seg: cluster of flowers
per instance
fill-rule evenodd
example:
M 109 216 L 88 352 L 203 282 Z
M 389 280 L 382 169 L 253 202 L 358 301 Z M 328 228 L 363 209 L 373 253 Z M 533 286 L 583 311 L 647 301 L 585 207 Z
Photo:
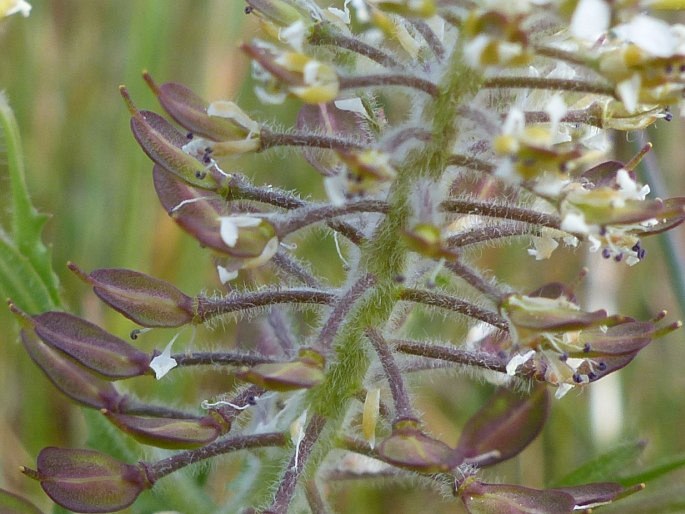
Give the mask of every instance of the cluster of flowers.
M 383 462 L 382 473 L 452 473 L 453 490 L 470 512 L 570 512 L 610 502 L 637 489 L 606 483 L 543 491 L 479 481 L 478 469 L 514 457 L 540 433 L 549 408 L 547 385 L 555 386 L 557 399 L 626 365 L 651 341 L 681 326 L 678 322 L 660 326 L 665 312 L 648 321 L 582 310 L 569 287 L 551 283 L 527 294 L 511 292 L 485 278 L 469 261 L 469 248 L 498 239 L 531 235 L 535 259 L 547 259 L 560 242 L 574 246 L 588 242 L 590 250 L 632 266 L 646 257 L 640 238 L 668 230 L 685 220 L 685 199 L 648 199 L 649 187 L 639 183 L 634 172 L 641 155 L 627 163 L 606 160 L 609 144 L 606 129 L 637 130 L 684 109 L 685 30 L 644 14 L 645 2 L 559 1 L 344 0 L 343 5 L 325 7 L 311 0 L 247 0 L 245 12 L 260 21 L 264 38 L 241 45 L 251 62 L 258 100 L 274 105 L 291 96 L 303 102 L 294 130 L 280 133 L 253 119 L 232 101 L 207 102 L 181 84 L 146 81 L 178 128 L 161 115 L 136 108 L 125 87 L 120 89 L 131 115 L 131 132 L 153 163 L 154 185 L 161 204 L 178 225 L 213 253 L 220 281 L 231 291 L 221 298 L 189 297 L 170 284 L 134 271 L 108 268 L 87 273 L 69 265 L 103 301 L 143 327 L 174 327 L 204 323 L 227 313 L 280 304 L 314 304 L 325 314 L 317 333 L 297 345 L 288 334 L 276 334 L 282 354 L 194 353 L 171 354 L 171 346 L 150 356 L 81 318 L 57 311 L 30 316 L 13 307 L 22 325 L 22 339 L 31 356 L 61 391 L 83 405 L 100 409 L 114 425 L 147 445 L 189 449 L 160 461 L 124 464 L 96 452 L 49 448 L 40 453 L 37 471 L 25 469 L 57 503 L 78 512 L 122 509 L 162 477 L 193 462 L 243 448 L 294 446 L 267 512 L 287 512 L 306 466 L 314 470 L 327 455 L 312 449 L 335 447 Z M 455 448 L 430 436 L 413 407 L 399 360 L 419 356 L 417 367 L 431 358 L 500 373 L 504 379 L 535 383 L 524 397 L 503 388 L 467 423 Z M 145 404 L 120 394 L 110 381 L 148 374 L 160 379 L 175 367 L 212 363 L 236 367 L 235 377 L 250 384 L 229 401 L 205 402 L 203 417 Z M 299 147 L 323 183 L 329 201 L 313 202 L 271 186 L 256 186 L 240 173 L 222 170 L 223 160 L 237 154 L 258 153 L 276 147 Z M 317 223 L 349 241 L 349 279 L 340 290 L 325 284 L 293 255 L 286 239 L 295 232 Z M 440 344 L 401 339 L 407 303 L 450 310 L 495 331 L 477 342 Z M 258 267 L 272 267 L 303 286 L 243 290 L 230 282 Z M 275 401 L 272 392 L 287 405 L 264 423 L 233 423 L 250 405 Z M 442 284 L 463 280 L 481 295 L 478 305 L 436 286 L 438 274 Z M 311 481 L 306 494 L 313 506 L 325 501 Z M 516 424 L 506 416 L 518 412 Z

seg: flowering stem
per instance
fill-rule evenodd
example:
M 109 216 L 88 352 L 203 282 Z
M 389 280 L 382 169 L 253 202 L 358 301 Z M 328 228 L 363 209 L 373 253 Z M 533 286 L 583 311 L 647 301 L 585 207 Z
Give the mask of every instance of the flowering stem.
M 427 80 L 415 76 L 394 74 L 378 74 L 376 75 L 369 75 L 349 77 L 339 77 L 340 90 L 370 87 L 393 86 L 403 86 L 422 91 L 436 98 L 439 92 L 437 85 Z
M 384 141 L 383 141 L 382 146 L 385 151 L 391 152 L 397 149 L 405 143 L 413 139 L 420 141 L 427 142 L 431 140 L 431 133 L 428 131 L 420 127 L 407 127 L 397 132 Z
M 437 307 L 453 311 L 484 322 L 503 330 L 508 330 L 508 325 L 505 319 L 494 312 L 485 310 L 479 307 L 454 297 L 444 294 L 423 290 L 408 288 L 400 291 L 400 299 Z
M 377 353 L 388 382 L 395 407 L 395 415 L 396 419 L 417 419 L 411 404 L 407 390 L 405 385 L 403 376 L 391 352 L 388 343 L 376 329 L 368 327 L 365 333 Z
M 335 307 L 331 312 L 317 339 L 317 346 L 326 349 L 330 346 L 341 325 L 345 320 L 351 309 L 356 302 L 376 281 L 375 277 L 371 274 L 366 274 L 354 283 L 347 293 L 340 298 Z
M 457 154 L 449 156 L 448 165 L 454 166 L 458 166 L 488 174 L 493 173 L 495 169 L 494 165 L 486 161 L 465 155 Z
M 283 447 L 287 444 L 286 435 L 279 432 L 232 437 L 215 442 L 198 449 L 185 451 L 159 461 L 151 463 L 147 462 L 141 462 L 149 481 L 153 484 L 160 479 L 180 469 L 203 460 L 235 451 L 250 448 Z
M 284 475 L 281 479 L 272 504 L 264 513 L 282 514 L 286 514 L 296 488 L 299 478 L 302 474 L 306 466 L 309 457 L 315 444 L 326 424 L 326 419 L 318 415 L 314 415 L 307 426 L 304 437 L 299 444 L 299 448 L 297 452 L 293 454 L 288 464 Z
M 492 300 L 497 303 L 502 299 L 503 293 L 475 272 L 474 270 L 462 263 L 457 261 L 445 262 L 444 266 L 473 287 L 487 296 Z
M 368 212 L 387 213 L 389 208 L 386 202 L 376 200 L 359 200 L 359 201 L 347 203 L 343 205 L 332 205 L 328 204 L 304 207 L 298 210 L 292 212 L 282 221 L 278 220 L 275 224 L 277 233 L 281 239 L 286 235 L 291 233 L 304 227 L 318 222 L 345 215 L 362 212 Z
M 329 510 L 326 505 L 319 489 L 316 483 L 315 479 L 310 479 L 305 486 L 305 493 L 310 508 L 313 514 L 329 514 Z
M 295 132 L 279 133 L 270 131 L 262 127 L 260 134 L 260 146 L 259 151 L 263 151 L 276 146 L 307 147 L 312 147 L 337 150 L 352 150 L 364 147 L 360 142 L 338 137 L 316 134 L 311 134 L 299 132 Z
M 190 353 L 178 353 L 171 356 L 177 363 L 179 367 L 187 366 L 208 365 L 215 365 L 219 364 L 237 366 L 251 366 L 264 363 L 279 362 L 275 359 L 259 355 L 255 355 L 231 352 L 194 352 Z
M 299 262 L 293 257 L 289 255 L 281 249 L 272 259 L 273 264 L 286 273 L 299 280 L 308 287 L 315 289 L 320 289 L 322 286 L 319 280 L 315 277 Z
M 471 352 L 454 347 L 437 345 L 428 343 L 406 340 L 393 340 L 392 342 L 397 351 L 408 354 L 429 358 L 447 361 L 469 366 L 473 366 L 504 373 L 506 369 L 507 362 L 494 355 L 483 352 Z
M 254 187 L 243 175 L 233 174 L 229 186 L 227 200 L 248 199 L 272 205 L 289 210 L 307 206 L 311 204 L 288 192 L 275 188 Z M 343 221 L 335 220 L 328 222 L 328 226 L 332 229 L 342 234 L 352 242 L 358 245 L 362 243 L 365 239 L 362 233 L 355 227 Z
M 570 111 L 559 121 L 569 123 L 579 123 L 600 128 L 604 127 L 602 112 L 602 107 L 597 103 L 593 103 L 588 108 Z M 542 111 L 529 111 L 525 112 L 525 123 L 545 123 L 550 121 L 549 114 Z
M 445 55 L 445 48 L 436 34 L 426 22 L 420 19 L 412 18 L 410 22 L 415 29 L 419 32 L 426 42 L 437 59 L 438 61 L 442 61 Z
M 593 62 L 578 56 L 574 53 L 565 51 L 558 48 L 541 45 L 535 45 L 534 50 L 537 55 L 551 58 L 558 61 L 564 61 L 568 63 L 585 67 L 592 70 L 596 70 L 596 66 Z
M 446 245 L 451 248 L 458 248 L 493 240 L 510 237 L 533 235 L 538 236 L 543 236 L 542 231 L 530 225 L 516 224 L 484 227 L 472 230 L 449 237 L 446 241 Z
M 387 68 L 398 68 L 403 66 L 392 56 L 373 46 L 369 45 L 358 39 L 345 36 L 335 29 L 330 24 L 324 23 L 318 23 L 313 26 L 310 32 L 308 42 L 313 45 L 329 45 L 338 48 L 342 48 L 358 54 L 367 58 Z
M 615 91 L 611 86 L 603 83 L 595 83 L 564 79 L 559 79 L 539 77 L 517 77 L 506 76 L 502 77 L 491 77 L 484 80 L 482 87 L 498 89 L 505 88 L 527 88 L 553 90 L 583 93 L 588 93 L 601 95 L 615 97 Z
M 286 303 L 303 303 L 327 305 L 333 302 L 336 297 L 334 293 L 307 288 L 292 288 L 294 289 L 271 290 L 252 292 L 216 299 L 201 296 L 197 298 L 196 317 L 201 323 L 217 316 L 237 311 L 243 311 L 254 308 L 270 305 Z
M 558 217 L 538 211 L 505 205 L 499 205 L 471 200 L 450 199 L 445 201 L 441 204 L 441 208 L 446 211 L 464 214 L 485 216 L 523 222 L 535 225 L 540 225 L 559 230 L 561 221 Z

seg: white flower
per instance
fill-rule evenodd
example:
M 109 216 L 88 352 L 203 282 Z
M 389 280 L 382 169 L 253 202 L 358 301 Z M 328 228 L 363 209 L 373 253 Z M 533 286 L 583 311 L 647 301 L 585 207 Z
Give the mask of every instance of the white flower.
M 580 0 L 578 3 L 571 20 L 570 31 L 572 35 L 579 39 L 586 40 L 592 42 L 596 41 L 600 36 L 608 30 L 611 19 L 611 9 L 608 3 L 604 0 Z
M 664 21 L 645 15 L 641 14 L 636 16 L 628 23 L 614 27 L 613 31 L 620 39 L 634 44 L 647 53 L 655 57 L 668 58 L 678 53 L 682 44 L 681 38 L 677 37 L 679 31 Z
M 219 276 L 220 282 L 224 285 L 230 281 L 235 279 L 238 275 L 238 271 L 236 270 L 231 271 L 224 267 L 217 264 L 217 271 Z
M 229 247 L 234 248 L 238 240 L 240 228 L 258 227 L 262 222 L 262 219 L 248 216 L 224 216 L 219 217 L 220 223 L 220 236 L 223 242 Z
M 589 233 L 590 229 L 588 225 L 585 220 L 585 216 L 581 213 L 572 211 L 565 214 L 560 225 L 560 229 L 567 232 L 571 232 L 576 233 L 585 234 Z
M 616 87 L 616 91 L 621 100 L 622 101 L 627 112 L 631 114 L 636 111 L 641 87 L 641 76 L 635 72 L 631 78 L 619 82 Z
M 164 376 L 172 369 L 177 366 L 177 361 L 171 357 L 171 348 L 178 336 L 178 333 L 167 345 L 162 353 L 151 360 L 149 367 L 154 371 L 157 380 L 161 379 Z
M 536 351 L 532 350 L 527 351 L 524 355 L 518 354 L 511 358 L 506 367 L 506 373 L 510 376 L 514 376 L 518 367 L 524 364 L 534 357 Z
M 550 258 L 552 253 L 560 244 L 550 236 L 546 236 L 544 237 L 534 237 L 533 240 L 534 248 L 527 249 L 528 255 L 535 256 L 536 260 L 542 260 Z
M 302 20 L 298 20 L 288 26 L 280 29 L 278 35 L 279 39 L 287 44 L 298 52 L 303 52 L 303 45 L 307 28 Z
M 260 125 L 252 119 L 235 103 L 230 101 L 221 100 L 212 102 L 207 109 L 208 116 L 222 117 L 230 120 L 237 126 L 248 132 L 247 139 L 253 134 L 258 134 L 260 131 Z
M 358 97 L 352 97 L 354 98 L 335 100 L 334 103 L 335 107 L 340 110 L 352 112 L 360 115 L 365 118 L 369 119 L 369 115 L 360 98 Z
M 620 189 L 619 189 L 624 199 L 638 200 L 643 201 L 650 191 L 649 185 L 644 185 L 639 188 L 637 182 L 631 178 L 627 170 L 622 169 L 617 172 L 616 181 Z
M 29 3 L 24 0 L 0 0 L 0 17 L 4 17 L 9 16 L 16 13 L 21 13 L 25 17 L 29 16 L 32 7 Z

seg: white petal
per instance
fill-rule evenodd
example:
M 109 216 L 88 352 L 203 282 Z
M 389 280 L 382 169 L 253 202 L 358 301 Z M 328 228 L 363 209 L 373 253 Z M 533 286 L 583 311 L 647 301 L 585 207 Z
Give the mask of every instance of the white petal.
M 287 27 L 281 28 L 278 33 L 279 39 L 287 44 L 297 51 L 302 52 L 306 29 L 303 20 L 298 20 Z
M 238 105 L 230 101 L 221 100 L 213 102 L 207 107 L 207 114 L 210 116 L 222 117 L 234 121 L 239 126 L 247 130 L 251 133 L 258 133 L 260 129 L 260 125 L 249 117 Z
M 589 232 L 589 228 L 582 213 L 568 212 L 564 217 L 561 222 L 560 229 L 564 231 L 570 232 L 587 234 Z
M 172 369 L 177 366 L 177 361 L 171 357 L 171 348 L 173 344 L 178 336 L 178 333 L 169 343 L 161 354 L 152 359 L 149 366 L 155 373 L 156 379 L 159 380 L 164 376 Z
M 611 16 L 611 9 L 605 0 L 580 0 L 572 16 L 570 28 L 571 33 L 577 38 L 594 42 L 609 28 Z
M 263 221 L 259 218 L 244 216 L 224 216 L 219 217 L 220 223 L 220 236 L 223 242 L 229 247 L 233 248 L 237 242 L 239 233 L 239 228 L 244 227 L 254 227 L 259 225 Z
M 535 351 L 530 349 L 525 355 L 518 354 L 511 358 L 506 367 L 506 371 L 509 376 L 514 376 L 516 371 L 518 367 L 524 364 L 529 360 L 535 355 Z
M 220 282 L 224 285 L 230 281 L 235 279 L 238 275 L 238 270 L 230 271 L 226 268 L 217 264 L 217 271 L 219 276 Z
M 615 27 L 613 31 L 622 39 L 633 43 L 649 54 L 656 57 L 672 57 L 677 51 L 679 42 L 669 24 L 661 20 L 645 15 L 636 15 L 629 23 Z
M 627 112 L 632 114 L 636 111 L 641 85 L 641 78 L 639 74 L 635 73 L 631 78 L 618 83 L 616 89 L 617 93 L 624 105 Z
M 559 384 L 555 393 L 555 397 L 556 399 L 560 399 L 568 393 L 573 387 L 573 385 L 565 383 L 561 383 L 563 384 Z
M 360 98 L 355 96 L 354 98 L 335 100 L 334 103 L 337 108 L 344 111 L 349 111 L 354 113 L 359 114 L 368 119 L 368 114 Z
M 553 136 L 557 134 L 561 120 L 567 113 L 568 109 L 561 95 L 555 94 L 549 101 L 545 107 L 545 112 L 550 116 L 550 131 Z
M 4 11 L 4 16 L 8 16 L 17 13 L 21 13 L 25 17 L 29 16 L 32 6 L 27 2 L 23 0 L 16 0 L 13 4 L 8 7 L 5 12 Z M 3 15 L 1 11 L 0 15 Z
M 549 259 L 554 250 L 559 246 L 559 243 L 551 237 L 534 237 L 533 240 L 534 248 L 527 250 L 529 255 L 535 256 L 536 260 Z

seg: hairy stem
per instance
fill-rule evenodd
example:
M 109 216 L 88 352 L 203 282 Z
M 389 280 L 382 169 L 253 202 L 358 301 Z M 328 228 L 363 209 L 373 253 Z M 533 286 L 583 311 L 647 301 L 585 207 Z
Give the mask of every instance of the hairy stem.
M 588 93 L 606 96 L 615 97 L 615 92 L 612 86 L 604 83 L 588 82 L 566 79 L 559 79 L 539 77 L 517 77 L 505 76 L 503 77 L 493 77 L 485 79 L 483 83 L 483 87 L 492 89 L 513 88 L 522 88 L 541 89 L 582 93 Z
M 150 483 L 154 483 L 158 480 L 178 470 L 198 462 L 220 455 L 243 449 L 273 447 L 284 447 L 287 443 L 287 439 L 284 433 L 277 432 L 252 435 L 229 437 L 195 450 L 188 450 L 156 462 L 141 462 Z
M 295 289 L 273 290 L 252 292 L 229 296 L 217 299 L 202 296 L 197 298 L 196 317 L 200 322 L 204 322 L 214 317 L 238 311 L 243 311 L 254 308 L 270 305 L 287 303 L 292 304 L 302 303 L 307 304 L 319 304 L 326 305 L 332 303 L 336 297 L 334 293 L 306 288 Z
M 559 229 L 561 220 L 556 216 L 535 210 L 516 207 L 505 205 L 498 205 L 490 203 L 482 202 L 476 200 L 448 199 L 441 204 L 441 208 L 446 211 L 465 214 L 485 216 L 523 222 L 535 225 L 540 225 L 555 229 Z
M 408 354 L 418 356 L 434 359 L 438 359 L 464 365 L 478 367 L 494 371 L 502 372 L 506 372 L 506 362 L 494 355 L 482 352 L 472 352 L 453 347 L 443 346 L 422 342 L 406 340 L 393 340 L 392 343 L 397 351 Z
M 347 151 L 357 149 L 363 148 L 364 145 L 358 141 L 351 140 L 338 137 L 318 134 L 310 134 L 299 132 L 292 132 L 282 133 L 272 132 L 266 129 L 262 128 L 260 135 L 261 146 L 259 150 L 262 151 L 277 146 L 306 147 L 312 147 Z
M 475 319 L 482 321 L 502 330 L 508 330 L 508 324 L 505 319 L 494 312 L 483 309 L 467 302 L 446 294 L 423 290 L 408 288 L 401 291 L 399 298 L 406 301 L 410 301 L 426 305 L 438 307 L 456 312 Z
M 273 501 L 270 507 L 266 512 L 276 514 L 286 514 L 302 471 L 304 469 L 313 447 L 326 424 L 326 419 L 318 415 L 314 415 L 307 426 L 303 440 L 299 444 L 299 448 L 297 452 L 293 454 L 284 475 L 281 479 Z
M 425 79 L 419 77 L 402 74 L 378 74 L 376 75 L 368 75 L 349 77 L 340 77 L 339 82 L 341 90 L 371 87 L 392 86 L 402 86 L 425 92 L 431 96 L 436 97 L 439 93 L 437 85 Z
M 386 376 L 395 407 L 395 415 L 396 419 L 417 419 L 412 407 L 402 374 L 391 352 L 387 342 L 378 331 L 372 328 L 368 328 L 365 333 L 374 348 L 378 356 Z
M 276 227 L 277 232 L 281 238 L 288 234 L 312 224 L 329 220 L 333 218 L 350 214 L 371 212 L 382 213 L 387 213 L 388 209 L 388 205 L 384 202 L 377 200 L 359 200 L 359 201 L 347 203 L 338 206 L 327 204 L 305 207 L 289 213 L 287 218 L 277 220 Z
M 356 38 L 349 37 L 342 34 L 329 24 L 323 23 L 318 23 L 313 26 L 310 32 L 308 42 L 313 45 L 328 45 L 350 51 L 367 58 L 387 68 L 399 68 L 403 66 L 389 54 Z
M 346 294 L 341 297 L 330 314 L 317 339 L 317 346 L 325 349 L 330 346 L 341 325 L 345 321 L 350 310 L 357 301 L 376 281 L 374 276 L 370 274 L 366 274 L 353 284 Z

